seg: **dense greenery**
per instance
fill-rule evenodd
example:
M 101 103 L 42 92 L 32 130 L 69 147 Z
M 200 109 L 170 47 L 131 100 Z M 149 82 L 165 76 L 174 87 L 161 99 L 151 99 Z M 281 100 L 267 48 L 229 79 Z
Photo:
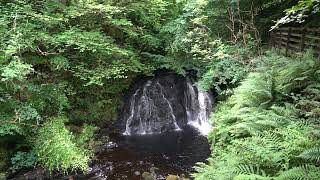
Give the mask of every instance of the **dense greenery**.
M 94 145 L 93 140 L 98 127 L 109 125 L 116 119 L 123 95 L 136 77 L 143 75 L 151 76 L 156 70 L 165 69 L 187 76 L 190 71 L 197 72 L 199 86 L 206 90 L 215 90 L 219 95 L 220 104 L 212 120 L 216 127 L 209 138 L 212 142 L 213 153 L 209 164 L 198 166 L 196 179 L 220 179 L 217 177 L 227 177 L 240 179 L 277 177 L 285 179 L 291 176 L 299 177 L 308 171 L 310 176 L 319 177 L 319 133 L 317 129 L 319 117 L 319 63 L 309 54 L 290 58 L 274 53 L 264 53 L 263 47 L 267 43 L 269 30 L 283 24 L 315 26 L 319 24 L 319 0 L 313 0 L 157 0 L 42 0 L 38 1 L 26 0 L 1 0 L 0 6 L 0 179 L 5 171 L 12 173 L 25 169 L 41 166 L 53 171 L 68 173 L 79 170 L 86 172 L 93 154 Z
M 159 36 L 160 29 L 166 20 L 172 18 L 179 9 L 177 4 L 160 0 L 135 2 L 101 1 L 89 0 L 60 1 L 46 0 L 40 1 L 6 0 L 0 2 L 0 33 L 0 71 L 1 75 L 0 90 L 0 130 L 1 148 L 4 148 L 5 158 L 1 158 L 1 168 L 6 168 L 2 164 L 11 160 L 7 153 L 13 153 L 11 162 L 13 170 L 30 167 L 36 165 L 42 165 L 52 170 L 59 170 L 64 171 L 80 169 L 86 171 L 91 153 L 84 151 L 84 146 L 94 134 L 76 138 L 81 130 L 72 131 L 77 135 L 71 135 L 69 125 L 83 126 L 84 131 L 92 129 L 82 124 L 89 123 L 97 125 L 106 125 L 108 121 L 115 120 L 123 90 L 127 88 L 134 77 L 140 74 L 149 74 L 159 67 L 157 62 L 146 59 L 146 55 L 163 54 L 163 50 L 160 48 L 163 43 Z M 36 153 L 36 159 L 32 158 L 33 163 L 26 152 L 30 150 Z
M 288 58 L 272 53 L 267 54 L 256 61 L 257 64 L 255 70 L 249 74 L 235 90 L 233 95 L 225 102 L 220 104 L 215 114 L 212 118 L 216 127 L 209 138 L 212 142 L 213 155 L 209 160 L 209 165 L 201 164 L 196 175 L 196 179 L 295 179 L 303 178 L 316 179 L 320 177 L 320 168 L 318 168 L 320 155 L 319 146 L 319 100 L 320 88 L 319 69 L 320 65 L 310 52 L 303 56 Z

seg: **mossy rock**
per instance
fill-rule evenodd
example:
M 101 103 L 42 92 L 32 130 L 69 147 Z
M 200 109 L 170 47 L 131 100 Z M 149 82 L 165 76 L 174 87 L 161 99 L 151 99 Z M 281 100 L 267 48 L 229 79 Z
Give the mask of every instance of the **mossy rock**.
M 189 180 L 189 178 L 185 178 L 184 174 L 183 174 L 180 176 L 175 175 L 171 175 L 169 174 L 166 178 L 166 180 Z

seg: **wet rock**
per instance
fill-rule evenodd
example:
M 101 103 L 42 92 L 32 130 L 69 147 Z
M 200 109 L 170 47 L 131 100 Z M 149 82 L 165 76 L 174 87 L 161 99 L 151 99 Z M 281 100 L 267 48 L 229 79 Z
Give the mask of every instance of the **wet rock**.
M 170 175 L 169 173 L 169 176 L 167 176 L 166 180 L 189 180 L 189 178 L 186 178 L 184 174 L 183 174 L 179 176 L 175 175 Z
M 13 180 L 26 180 L 24 179 L 31 180 L 37 180 L 50 179 L 50 173 L 46 170 L 42 168 L 37 168 L 29 172 L 15 176 L 16 177 L 10 178 Z
M 120 118 L 122 122 L 119 124 L 123 127 L 119 129 L 130 129 L 130 134 L 157 133 L 176 130 L 180 126 L 182 127 L 186 122 L 186 114 L 184 104 L 184 95 L 183 97 L 186 82 L 184 77 L 172 74 L 167 74 L 156 77 L 151 80 L 144 80 L 140 83 L 136 83 L 137 87 L 133 89 L 133 94 L 128 99 L 123 108 L 123 111 Z M 146 120 L 143 123 L 148 127 L 142 127 L 140 124 L 140 119 Z M 127 124 L 128 119 L 130 122 Z
M 152 175 L 150 172 L 144 172 L 142 175 L 143 180 L 156 180 L 156 176 Z
M 124 175 L 120 177 L 122 177 L 122 179 L 127 179 L 127 177 L 128 176 Z
M 171 158 L 170 157 L 165 155 L 162 155 L 163 158 L 167 160 Z
M 110 149 L 118 147 L 118 145 L 114 142 L 111 141 L 107 143 L 106 146 L 107 149 Z
M 183 126 L 190 124 L 201 131 L 206 135 L 211 129 L 211 124 L 207 121 L 212 110 L 212 98 L 209 93 L 200 91 L 198 87 L 194 85 L 190 79 L 174 74 L 167 73 L 150 79 L 141 79 L 141 82 L 135 83 L 136 87 L 133 87 L 131 94 L 126 99 L 124 105 L 120 114 L 120 118 L 118 123 L 119 129 L 123 130 L 123 134 L 127 135 L 140 134 L 151 134 L 160 133 L 178 130 L 181 130 Z
M 136 171 L 135 170 L 134 175 L 139 176 L 142 174 L 138 171 Z
M 155 171 L 159 169 L 155 167 L 151 167 L 150 170 L 150 172 L 144 172 L 142 175 L 143 180 L 157 180 L 157 175 Z
M 163 175 L 159 174 L 157 177 L 157 180 L 166 180 L 166 177 Z

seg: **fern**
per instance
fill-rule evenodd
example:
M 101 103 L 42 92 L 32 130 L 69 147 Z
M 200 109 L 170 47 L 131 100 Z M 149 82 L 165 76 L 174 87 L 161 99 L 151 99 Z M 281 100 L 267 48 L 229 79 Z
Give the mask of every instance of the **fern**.
M 263 170 L 258 167 L 260 166 L 251 165 L 244 164 L 240 165 L 236 168 L 235 173 L 243 175 L 254 175 L 262 177 L 265 177 L 266 175 L 266 174 Z
M 318 76 L 319 62 L 315 62 L 315 59 L 307 56 L 290 58 L 272 54 L 263 57 L 257 66 L 256 71 L 249 74 L 239 87 L 234 90 L 234 94 L 225 102 L 219 105 L 213 118 L 216 126 L 214 131 L 209 137 L 213 144 L 213 154 L 212 159 L 208 165 L 200 167 L 199 174 L 210 178 L 201 178 L 204 179 L 224 179 L 227 177 L 232 179 L 320 179 L 320 168 L 310 164 L 302 164 L 307 161 L 314 163 L 319 163 L 320 159 L 320 149 L 314 146 L 319 145 L 320 134 L 319 130 L 320 104 L 320 99 L 319 95 L 320 89 L 320 82 Z
M 319 62 L 313 57 L 312 52 L 309 51 L 301 57 L 298 57 L 292 60 L 287 62 L 286 68 L 280 68 L 277 75 L 277 88 L 276 86 L 277 91 L 284 94 L 288 94 L 295 91 L 303 89 L 309 85 L 312 84 L 315 79 L 317 71 L 319 67 Z
M 314 162 L 320 162 L 320 148 L 318 147 L 313 147 L 315 148 L 308 149 L 306 150 L 297 157 L 299 157 L 306 160 Z
M 262 176 L 254 174 L 247 175 L 241 174 L 236 176 L 232 179 L 235 180 L 270 180 L 273 178 L 267 177 Z
M 286 171 L 283 172 L 277 177 L 274 179 L 283 180 L 305 180 L 320 179 L 320 168 L 313 165 L 310 165 L 306 164 L 298 167 L 295 167 Z
M 232 101 L 234 102 L 237 107 L 257 107 L 265 105 L 271 102 L 273 98 L 272 91 L 272 79 L 272 75 L 267 73 L 266 74 L 258 73 L 251 73 L 241 84 L 241 86 L 234 91 L 235 95 L 231 97 Z

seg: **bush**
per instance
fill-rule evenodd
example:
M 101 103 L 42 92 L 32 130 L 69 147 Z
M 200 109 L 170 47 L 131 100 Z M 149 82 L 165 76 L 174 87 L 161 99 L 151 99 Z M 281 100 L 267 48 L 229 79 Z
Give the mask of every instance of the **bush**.
M 65 174 L 69 171 L 77 171 L 75 170 L 87 171 L 90 158 L 88 151 L 74 142 L 75 138 L 66 128 L 64 124 L 67 120 L 66 118 L 62 117 L 52 118 L 45 126 L 40 129 L 38 136 L 35 142 L 35 147 L 34 149 L 38 156 L 38 160 L 39 164 L 47 168 L 51 171 L 58 170 L 63 171 Z
M 83 127 L 82 131 L 78 136 L 76 139 L 76 142 L 78 146 L 84 149 L 87 149 L 88 154 L 89 153 L 93 151 L 97 142 L 95 141 L 94 140 L 95 132 L 96 132 L 98 128 L 97 127 L 85 124 Z
M 254 56 L 256 56 L 257 48 L 253 46 L 244 47 L 239 45 L 226 45 L 219 41 L 215 41 L 215 51 L 209 56 L 211 57 L 209 65 L 206 66 L 205 71 L 201 71 L 201 77 L 198 83 L 200 87 L 205 90 L 215 90 L 220 97 L 227 97 L 231 95 L 234 88 L 238 86 L 240 82 L 246 77 L 252 65 L 251 61 Z M 250 44 L 254 44 L 254 42 L 250 42 Z
M 29 152 L 24 152 L 18 151 L 11 159 L 11 165 L 12 163 L 11 169 L 14 173 L 15 172 L 19 170 L 27 168 L 30 168 L 34 167 L 37 160 L 37 156 L 36 155 L 33 151 Z
M 246 76 L 247 72 L 247 70 L 243 65 L 236 61 L 232 59 L 228 58 L 215 62 L 211 63 L 210 67 L 209 65 L 209 70 L 202 76 L 200 81 L 198 82 L 201 88 L 205 90 L 209 90 L 213 88 L 219 95 L 228 95 L 229 93 L 228 89 L 229 90 L 233 88 L 238 85 L 239 82 Z

